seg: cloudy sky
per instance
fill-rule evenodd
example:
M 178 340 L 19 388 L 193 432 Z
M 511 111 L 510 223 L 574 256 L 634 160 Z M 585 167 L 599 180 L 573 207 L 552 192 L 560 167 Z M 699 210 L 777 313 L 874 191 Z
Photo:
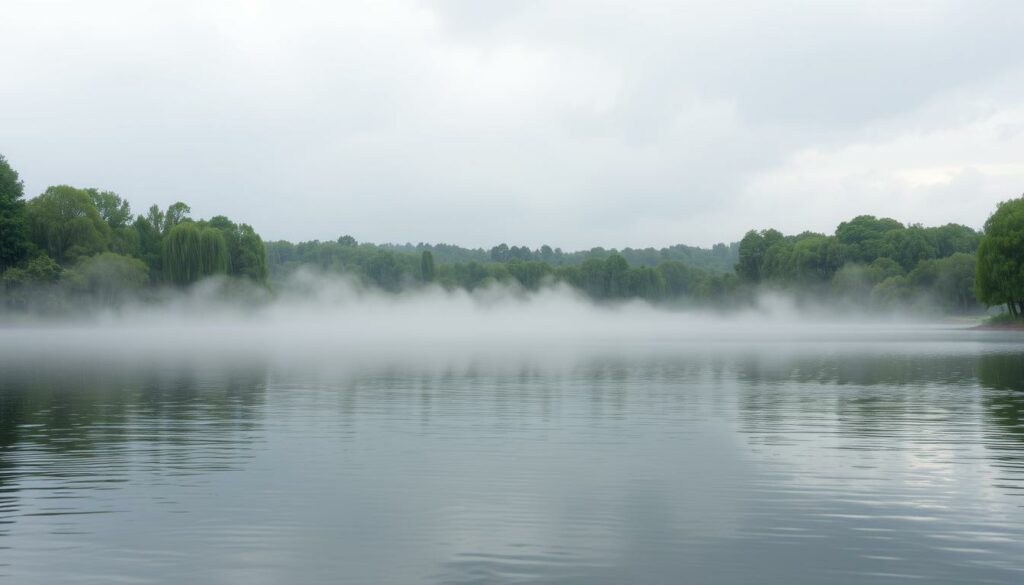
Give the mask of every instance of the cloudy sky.
M 928 225 L 954 221 L 980 227 L 996 202 L 1020 195 L 1024 182 L 1024 1 L 873 0 L 792 2 L 536 1 L 214 1 L 0 0 L 0 151 L 23 176 L 29 196 L 59 182 L 115 190 L 140 211 L 152 203 L 189 202 L 197 218 L 222 213 L 255 226 L 267 239 L 332 239 L 347 232 L 362 241 L 550 244 L 568 249 L 735 241 L 750 227 L 831 232 L 840 220 L 865 212 Z

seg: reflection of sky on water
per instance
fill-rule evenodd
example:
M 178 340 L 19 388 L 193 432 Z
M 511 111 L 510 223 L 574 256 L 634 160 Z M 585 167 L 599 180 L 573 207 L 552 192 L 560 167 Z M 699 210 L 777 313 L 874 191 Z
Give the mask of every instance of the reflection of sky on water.
M 570 359 L 472 357 L 441 362 L 394 358 L 319 367 L 264 365 L 261 359 L 212 367 L 209 362 L 127 366 L 81 361 L 62 369 L 43 362 L 5 360 L 0 389 L 0 546 L 6 547 L 0 571 L 20 583 L 49 582 L 73 575 L 83 582 L 103 582 L 119 576 L 167 581 L 258 582 L 341 580 L 348 582 L 534 582 L 595 583 L 695 581 L 796 583 L 892 581 L 921 576 L 940 582 L 1014 582 L 1024 568 L 1024 514 L 1018 494 L 1024 489 L 1023 362 L 1006 341 L 947 341 L 918 346 L 858 343 L 777 345 L 763 349 L 661 345 L 646 352 L 577 354 Z

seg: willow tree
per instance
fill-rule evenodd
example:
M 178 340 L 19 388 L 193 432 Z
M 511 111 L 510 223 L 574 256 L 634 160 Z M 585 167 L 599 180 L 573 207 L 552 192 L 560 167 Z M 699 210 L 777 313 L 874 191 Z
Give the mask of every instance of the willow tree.
M 183 223 L 174 227 L 165 235 L 163 243 L 163 267 L 166 278 L 171 282 L 177 284 L 185 284 L 193 282 L 199 278 L 201 265 L 200 256 L 201 252 L 199 230 L 193 223 Z
M 226 273 L 228 265 L 228 252 L 227 245 L 219 229 L 208 227 L 200 227 L 189 220 L 176 225 L 169 230 L 164 238 L 163 247 L 163 268 L 166 279 L 175 284 L 187 284 L 209 275 Z
M 1024 197 L 1001 203 L 993 214 L 986 221 L 977 254 L 977 269 L 975 286 L 977 298 L 988 306 L 1005 304 L 1010 314 L 1016 317 L 1024 317 Z
M 267 274 L 266 260 L 264 244 L 261 238 L 249 224 L 236 224 L 224 216 L 215 216 L 207 222 L 207 226 L 221 230 L 227 244 L 228 254 L 228 273 L 233 276 L 247 277 L 257 282 L 265 282 Z
M 225 238 L 221 230 L 210 227 L 203 227 L 199 233 L 200 261 L 200 276 L 205 276 L 217 274 L 227 274 L 229 265 L 229 252 Z

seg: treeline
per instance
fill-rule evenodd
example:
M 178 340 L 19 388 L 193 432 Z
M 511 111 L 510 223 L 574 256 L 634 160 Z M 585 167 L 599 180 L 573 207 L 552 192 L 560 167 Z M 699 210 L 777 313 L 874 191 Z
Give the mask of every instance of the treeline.
M 1024 197 L 1002 203 L 986 223 L 983 233 L 959 224 L 926 227 L 865 215 L 840 224 L 832 235 L 808 232 L 787 236 L 774 229 L 748 232 L 739 243 L 708 248 L 682 247 L 564 252 L 557 248 L 498 245 L 486 251 L 443 244 L 368 245 L 345 235 L 331 242 L 264 242 L 251 226 L 217 216 L 206 220 L 189 218 L 190 208 L 180 201 L 163 210 L 155 205 L 135 216 L 127 202 L 113 192 L 54 185 L 27 202 L 17 173 L 0 156 L 0 304 L 10 308 L 58 308 L 78 300 L 106 304 L 166 286 L 179 288 L 213 275 L 226 275 L 245 282 L 280 284 L 301 267 L 353 276 L 371 287 L 393 292 L 431 285 L 470 290 L 496 283 L 513 284 L 529 290 L 561 282 L 600 302 L 637 298 L 656 303 L 732 306 L 748 305 L 764 290 L 780 290 L 800 300 L 892 309 L 929 306 L 953 313 L 966 313 L 1002 304 L 1011 318 L 1024 317 Z
M 281 280 L 301 266 L 314 266 L 328 271 L 353 272 L 384 288 L 393 289 L 403 283 L 422 282 L 419 266 L 424 253 L 428 253 L 435 266 L 464 265 L 465 278 L 451 277 L 448 284 L 472 288 L 488 278 L 500 280 L 510 277 L 508 265 L 518 263 L 532 266 L 547 265 L 542 276 L 555 274 L 563 267 L 573 266 L 582 267 L 587 262 L 593 270 L 594 260 L 607 260 L 613 256 L 622 257 L 631 266 L 645 266 L 654 268 L 663 263 L 675 263 L 710 274 L 731 274 L 738 258 L 738 244 L 717 244 L 709 249 L 680 245 L 660 249 L 656 248 L 612 250 L 599 247 L 577 252 L 567 252 L 545 245 L 535 249 L 524 246 L 497 245 L 489 250 L 465 248 L 448 244 L 380 244 L 360 243 L 347 234 L 334 241 L 311 241 L 294 244 L 286 241 L 267 242 L 268 271 L 272 282 Z M 571 269 L 561 270 L 565 274 L 574 273 Z M 511 271 L 522 272 L 521 266 Z M 524 284 L 530 286 L 529 276 Z
M 758 285 L 786 291 L 802 297 L 814 297 L 865 305 L 887 307 L 918 304 L 935 304 L 949 312 L 970 312 L 980 308 L 974 290 L 977 251 L 983 235 L 967 226 L 952 224 L 939 227 L 906 226 L 896 220 L 864 215 L 840 224 L 833 235 L 807 232 L 788 237 L 773 229 L 748 232 L 740 243 L 736 271 L 742 285 Z
M 415 244 L 407 243 L 402 245 L 396 244 L 380 244 L 380 248 L 395 252 L 419 254 L 428 250 L 438 264 L 459 263 L 471 263 L 506 262 L 514 260 L 529 261 L 540 261 L 556 266 L 582 264 L 585 260 L 596 259 L 603 260 L 614 254 L 622 256 L 630 265 L 654 267 L 663 262 L 672 261 L 680 262 L 690 267 L 725 273 L 733 272 L 734 266 L 738 258 L 738 243 L 727 245 L 722 243 L 716 244 L 709 249 L 679 244 L 659 249 L 651 247 L 639 249 L 627 248 L 620 250 L 597 247 L 582 251 L 568 252 L 545 245 L 535 249 L 525 246 L 508 245 L 504 243 L 492 247 L 488 252 L 481 248 L 472 249 L 446 244 Z M 348 235 L 338 239 L 339 243 L 355 244 L 355 240 Z M 305 242 L 306 247 L 322 244 L 319 242 Z
M 781 291 L 799 300 L 858 308 L 901 309 L 939 309 L 948 313 L 978 313 L 987 306 L 1006 304 L 1010 315 L 1024 315 L 1024 242 L 1024 198 L 1003 203 L 981 232 L 960 224 L 931 227 L 903 224 L 895 220 L 864 215 L 840 224 L 832 235 L 809 232 L 787 236 L 774 229 L 748 232 L 739 243 L 707 250 L 680 246 L 658 250 L 593 250 L 568 254 L 544 245 L 539 249 L 501 244 L 487 252 L 446 245 L 387 245 L 361 244 L 349 235 L 332 242 L 313 241 L 296 244 L 283 241 L 268 243 L 268 266 L 272 282 L 285 280 L 298 267 L 311 266 L 324 271 L 354 275 L 367 283 L 393 292 L 434 282 L 448 288 L 474 289 L 492 283 L 514 283 L 530 291 L 549 283 L 566 283 L 598 301 L 637 298 L 653 302 L 729 306 L 749 305 L 763 290 Z M 688 254 L 690 258 L 703 258 L 703 265 L 672 259 L 672 253 Z M 997 260 L 986 260 L 985 250 L 996 250 Z M 729 271 L 722 268 L 722 262 L 731 262 Z
M 153 204 L 145 214 L 134 215 L 128 202 L 113 192 L 59 185 L 47 188 L 43 193 L 25 202 L 23 185 L 16 171 L 0 155 L 0 296 L 0 304 L 12 309 L 61 310 L 77 303 L 111 304 L 155 287 L 187 285 L 210 275 L 224 274 L 263 283 L 267 276 L 263 241 L 250 225 L 236 223 L 221 215 L 204 221 L 191 219 L 189 206 L 178 201 L 164 210 Z
M 267 242 L 267 259 L 271 283 L 282 282 L 295 270 L 302 267 L 313 267 L 322 271 L 354 275 L 369 285 L 392 291 L 435 283 L 447 288 L 472 290 L 493 283 L 514 283 L 528 290 L 535 290 L 547 284 L 562 282 L 574 287 L 596 300 L 614 300 L 637 298 L 652 301 L 679 300 L 709 301 L 721 298 L 723 293 L 735 287 L 736 278 L 733 273 L 691 266 L 676 260 L 665 260 L 653 265 L 631 265 L 624 253 L 599 249 L 581 253 L 590 255 L 577 262 L 559 264 L 535 258 L 544 256 L 546 246 L 525 255 L 506 255 L 507 245 L 496 246 L 500 259 L 440 262 L 435 256 L 433 246 L 421 245 L 421 249 L 358 243 L 348 235 L 333 242 L 305 242 L 297 244 L 281 241 Z M 728 254 L 729 247 L 722 245 L 717 253 Z M 575 254 L 563 254 L 563 258 L 579 256 Z M 715 250 L 703 250 L 714 255 Z

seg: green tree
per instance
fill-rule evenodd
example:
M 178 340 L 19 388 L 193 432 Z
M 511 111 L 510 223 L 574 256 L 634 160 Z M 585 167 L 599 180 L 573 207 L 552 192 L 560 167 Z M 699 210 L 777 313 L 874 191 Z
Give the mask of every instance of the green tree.
M 421 253 L 420 269 L 420 276 L 422 281 L 428 283 L 434 281 L 436 273 L 434 259 L 432 253 L 428 250 L 426 250 Z
M 659 300 L 664 296 L 666 288 L 666 282 L 660 271 L 647 266 L 640 266 L 635 268 L 631 268 L 628 273 L 629 285 L 629 295 L 650 301 L 655 301 Z
M 45 250 L 57 263 L 65 264 L 76 260 L 80 257 L 107 250 L 110 231 L 109 226 L 104 222 L 92 201 L 88 191 L 64 185 L 48 188 L 44 193 L 28 202 L 27 209 L 29 228 L 32 240 L 40 249 Z
M 188 205 L 182 202 L 175 202 L 169 206 L 164 213 L 159 214 L 159 208 L 156 208 L 157 213 L 162 216 L 162 233 L 165 234 L 171 230 L 171 229 L 187 219 L 191 209 Z
M 836 272 L 832 279 L 832 293 L 836 298 L 861 303 L 867 303 L 872 297 L 873 289 L 880 283 L 892 277 L 904 277 L 904 272 L 901 266 L 893 260 L 884 257 L 879 258 L 867 265 L 849 262 Z M 902 281 L 897 280 L 890 283 L 890 287 Z
M 28 260 L 18 267 L 8 269 L 3 275 L 4 284 L 9 288 L 27 285 L 44 284 L 54 284 L 59 281 L 63 272 L 63 268 L 46 255 L 38 255 Z
M 843 257 L 841 248 L 836 238 L 817 234 L 810 234 L 797 240 L 793 246 L 789 261 L 788 272 L 789 279 L 809 284 L 828 282 L 843 263 Z
M 177 224 L 164 235 L 163 242 L 163 262 L 164 274 L 168 281 L 174 284 L 188 284 L 194 282 L 200 278 L 203 264 L 201 257 L 202 251 L 200 243 L 200 231 L 194 223 L 190 222 Z
M 40 254 L 22 263 L 17 267 L 10 268 L 4 272 L 0 280 L 4 294 L 3 303 L 11 307 L 25 309 L 33 306 L 39 308 L 51 309 L 56 307 L 60 304 L 54 292 L 57 284 L 61 279 L 64 272 L 63 268 L 46 255 Z
M 844 256 L 852 261 L 863 262 L 870 262 L 880 257 L 890 257 L 893 252 L 892 242 L 886 240 L 886 234 L 905 229 L 901 223 L 893 219 L 887 218 L 879 218 L 869 215 L 860 215 L 849 221 L 840 223 L 836 230 L 836 238 L 844 249 Z
M 129 295 L 139 290 L 149 279 L 147 266 L 140 260 L 108 252 L 82 259 L 74 269 L 80 275 L 82 287 L 96 300 L 103 304 L 112 304 L 123 300 Z
M 965 253 L 972 254 L 976 252 L 980 239 L 980 235 L 976 230 L 963 225 L 950 223 L 943 226 L 925 229 L 936 246 L 939 258 L 945 258 L 957 253 Z
M 565 274 L 570 278 L 569 282 L 574 286 L 581 289 L 589 296 L 596 299 L 608 298 L 609 294 L 605 264 L 603 260 L 596 258 L 588 258 L 581 263 L 576 271 Z
M 496 262 L 506 262 L 509 258 L 509 248 L 507 244 L 503 243 L 493 247 L 490 251 L 490 258 Z
M 512 259 L 505 267 L 513 278 L 526 289 L 535 290 L 541 286 L 552 271 L 551 267 L 546 263 L 532 260 L 526 261 L 516 259 Z
M 753 283 L 760 282 L 764 276 L 763 269 L 768 250 L 773 246 L 784 239 L 781 233 L 773 229 L 767 229 L 760 232 L 752 230 L 746 234 L 739 244 L 739 258 L 736 268 L 736 274 L 745 281 Z
M 93 188 L 86 189 L 101 218 L 105 221 L 112 230 L 127 226 L 131 220 L 132 216 L 129 202 L 123 199 L 115 193 L 108 191 L 99 191 Z
M 251 226 L 247 224 L 236 224 L 224 216 L 215 216 L 207 222 L 209 226 L 221 230 L 227 244 L 229 258 L 228 273 L 233 276 L 243 276 L 259 282 L 264 282 L 267 276 L 266 253 L 263 241 Z M 349 247 L 346 243 L 338 247 Z
M 921 261 L 907 276 L 908 280 L 913 287 L 927 295 L 942 308 L 950 312 L 964 313 L 978 306 L 973 291 L 976 268 L 976 260 L 974 254 L 957 253 L 945 258 Z
M 678 261 L 664 261 L 656 267 L 664 282 L 666 296 L 670 298 L 678 298 L 692 295 L 698 285 L 699 281 L 703 279 L 704 275 L 700 270 L 689 267 Z
M 155 232 L 158 237 L 164 233 L 165 217 L 165 213 L 161 211 L 158 205 L 155 204 L 150 206 L 144 219 L 146 219 L 149 224 Z
M 205 276 L 228 273 L 229 257 L 228 247 L 222 231 L 212 227 L 202 227 L 199 232 L 200 262 L 200 275 Z
M 1005 304 L 1010 314 L 1015 317 L 1024 316 L 1024 197 L 1002 202 L 985 223 L 983 235 L 978 248 L 975 292 L 979 300 L 988 306 Z
M 4 157 L 0 154 L 0 272 L 20 262 L 28 255 L 30 244 L 25 205 L 23 198 L 23 185 L 18 174 L 8 163 Z
M 401 282 L 401 268 L 393 253 L 383 250 L 377 250 L 365 267 L 366 276 L 377 285 L 386 290 L 394 292 L 399 290 L 399 286 Z
M 438 281 L 448 287 L 459 287 L 468 290 L 473 290 L 484 284 L 491 278 L 491 274 L 484 265 L 476 262 L 469 262 L 467 263 L 441 264 L 438 268 Z
M 938 260 L 938 275 L 933 287 L 940 301 L 948 308 L 961 313 L 965 313 L 978 307 L 978 302 L 974 292 L 974 285 L 976 270 L 976 255 L 962 252 L 957 252 L 945 258 Z
M 896 306 L 908 304 L 912 298 L 914 294 L 911 284 L 906 276 L 892 276 L 882 281 L 874 287 L 871 294 L 873 302 L 880 306 Z
M 165 275 L 170 282 L 176 284 L 189 284 L 207 276 L 226 273 L 228 269 L 228 247 L 222 231 L 214 227 L 198 225 L 191 221 L 184 221 L 172 227 L 165 236 L 163 242 L 163 265 Z
M 115 193 L 108 191 L 100 191 L 91 188 L 86 189 L 101 218 L 105 221 L 110 229 L 110 250 L 118 254 L 138 257 L 142 254 L 140 235 L 133 225 L 130 204 Z
M 913 225 L 903 230 L 894 230 L 886 233 L 884 239 L 892 251 L 889 256 L 898 262 L 907 271 L 911 271 L 920 261 L 933 259 L 939 256 L 938 248 L 927 230 L 919 225 Z
M 163 254 L 161 233 L 158 226 L 162 224 L 162 215 L 155 205 L 150 208 L 150 213 L 145 216 L 140 215 L 135 220 L 132 226 L 137 234 L 138 242 L 138 257 L 148 266 L 151 282 L 157 283 L 162 282 L 162 258 Z M 161 223 L 153 224 L 154 219 Z M 154 209 L 157 214 L 154 218 Z
M 630 281 L 629 272 L 630 268 L 626 259 L 621 254 L 613 253 L 604 262 L 604 266 L 607 298 L 625 298 L 629 296 L 630 292 Z

